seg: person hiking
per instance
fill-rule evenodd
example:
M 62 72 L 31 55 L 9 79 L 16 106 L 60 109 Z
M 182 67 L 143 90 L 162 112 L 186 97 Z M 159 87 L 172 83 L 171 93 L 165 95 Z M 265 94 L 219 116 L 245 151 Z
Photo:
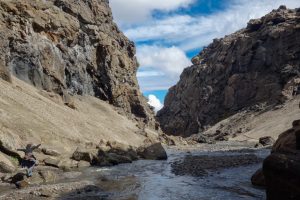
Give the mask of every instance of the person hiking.
M 32 175 L 33 169 L 37 162 L 37 160 L 35 156 L 33 155 L 33 151 L 41 146 L 41 144 L 39 144 L 35 146 L 32 144 L 27 144 L 26 148 L 24 149 L 17 149 L 18 151 L 22 151 L 26 154 L 25 155 L 21 163 L 22 168 L 27 168 L 27 177 L 31 177 Z

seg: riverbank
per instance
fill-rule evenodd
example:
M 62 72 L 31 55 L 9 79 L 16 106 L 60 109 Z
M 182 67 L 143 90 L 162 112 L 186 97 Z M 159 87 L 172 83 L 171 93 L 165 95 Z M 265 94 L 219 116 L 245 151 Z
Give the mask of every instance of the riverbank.
M 90 167 L 78 171 L 58 173 L 58 177 L 63 178 L 55 181 L 37 185 L 33 184 L 26 188 L 19 190 L 11 186 L 6 185 L 6 190 L 1 192 L 0 199 L 85 199 L 141 199 L 145 200 L 158 199 L 170 200 L 177 199 L 223 199 L 224 194 L 229 199 L 240 199 L 243 197 L 250 199 L 260 199 L 264 197 L 264 191 L 253 187 L 250 181 L 250 177 L 261 164 L 261 160 L 269 154 L 269 150 L 265 149 L 259 149 L 249 148 L 253 144 L 236 143 L 232 146 L 230 141 L 209 145 L 208 144 L 192 147 L 178 147 L 167 148 L 168 160 L 164 161 L 143 160 L 139 160 L 129 164 L 123 164 L 111 167 Z M 172 169 L 172 165 L 177 162 L 184 162 L 186 158 L 197 158 L 199 162 L 193 164 L 198 167 L 200 162 L 199 159 L 204 157 L 214 161 L 210 161 L 211 167 L 219 160 L 214 158 L 219 157 L 223 164 L 225 165 L 212 170 L 209 174 L 199 177 L 188 174 L 184 174 L 176 175 Z M 223 159 L 229 156 L 236 156 L 240 159 L 244 158 L 247 159 L 249 155 L 257 162 L 244 163 L 244 165 L 240 165 L 235 161 L 236 165 L 230 165 L 232 160 Z

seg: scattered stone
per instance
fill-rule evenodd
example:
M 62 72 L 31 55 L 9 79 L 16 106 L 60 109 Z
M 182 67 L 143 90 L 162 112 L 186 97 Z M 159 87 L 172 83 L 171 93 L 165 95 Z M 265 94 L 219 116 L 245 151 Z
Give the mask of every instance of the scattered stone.
M 206 156 L 208 155 L 200 156 L 194 156 L 188 155 L 182 160 L 176 161 L 171 164 L 172 170 L 172 172 L 176 175 L 188 175 L 198 177 L 204 176 L 209 174 L 209 172 L 217 171 L 217 170 L 225 168 L 235 167 L 257 163 L 261 162 L 262 160 L 255 155 L 253 154 L 244 154 L 246 155 L 214 156 Z
M 268 136 L 263 137 L 259 138 L 259 143 L 263 145 L 264 146 L 268 146 L 273 145 L 275 141 L 272 137 Z
M 78 168 L 84 168 L 92 166 L 91 165 L 89 162 L 85 161 L 79 161 L 77 165 Z
M 82 161 L 80 160 L 86 161 L 90 163 L 93 163 L 94 159 L 97 159 L 98 155 L 98 150 L 96 149 L 85 149 L 78 147 L 75 151 L 72 156 L 72 160 L 73 159 L 77 161 Z
M 53 196 L 53 192 L 49 190 L 42 190 L 40 194 L 41 197 L 48 197 L 46 198 L 51 197 Z
M 167 154 L 165 150 L 161 144 L 162 143 L 157 143 L 153 144 L 147 144 L 138 148 L 137 150 L 137 154 L 142 158 L 144 159 L 155 160 L 166 160 L 167 158 Z
M 60 166 L 61 161 L 59 159 L 51 158 L 46 158 L 44 161 L 45 165 L 54 167 L 59 168 Z
M 29 183 L 25 180 L 21 180 L 23 181 L 16 182 L 15 184 L 18 189 L 22 189 L 28 187 L 29 185 Z
M 80 161 L 79 162 L 77 161 L 66 158 L 67 159 L 62 159 L 60 163 L 59 164 L 59 168 L 65 171 L 69 171 L 73 169 L 73 168 L 77 168 L 78 166 L 78 164 Z
M 50 149 L 46 148 L 42 148 L 42 152 L 46 155 L 53 156 L 59 156 L 62 154 L 57 151 L 52 149 Z
M 41 177 L 42 178 L 44 182 L 48 183 L 49 182 L 55 182 L 57 180 L 57 176 L 55 172 L 51 170 L 42 170 L 38 172 Z

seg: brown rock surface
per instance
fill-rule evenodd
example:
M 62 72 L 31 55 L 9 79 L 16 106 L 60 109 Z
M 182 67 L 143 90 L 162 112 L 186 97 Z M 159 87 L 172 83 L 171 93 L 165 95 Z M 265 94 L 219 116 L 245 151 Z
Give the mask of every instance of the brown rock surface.
M 279 200 L 283 199 L 292 200 L 300 199 L 300 154 L 298 146 L 300 141 L 296 140 L 300 129 L 300 124 L 298 119 L 293 122 L 293 128 L 290 129 L 281 134 L 278 139 L 273 146 L 271 155 L 266 158 L 263 163 L 263 175 L 265 180 L 267 197 L 268 200 Z M 257 173 L 253 176 L 260 178 Z
M 126 38 L 113 21 L 111 11 L 107 0 L 94 0 L 90 1 L 76 0 L 56 0 L 42 1 L 36 0 L 28 1 L 13 0 L 9 1 L 0 1 L 0 8 L 0 78 L 10 81 L 10 74 L 40 89 L 54 92 L 62 96 L 68 106 L 76 109 L 74 102 L 67 95 L 91 95 L 106 101 L 119 108 L 128 117 L 140 120 L 154 128 L 154 122 L 153 113 L 140 92 L 136 78 L 137 66 L 134 44 Z
M 155 160 L 167 160 L 167 154 L 161 143 L 156 143 L 152 144 L 150 143 L 142 146 L 137 149 L 137 153 L 140 157 L 144 159 Z
M 299 37 L 300 31 L 299 23 L 300 19 L 298 10 L 291 10 L 280 7 L 260 19 L 255 20 L 251 20 L 246 28 L 236 32 L 221 39 L 217 39 L 192 60 L 194 65 L 185 69 L 181 76 L 180 81 L 170 89 L 166 98 L 164 108 L 157 115 L 164 132 L 168 134 L 187 136 L 203 131 L 209 126 L 236 113 L 242 109 L 249 108 L 257 104 L 264 103 L 272 107 L 289 99 L 298 92 L 297 89 L 300 81 L 299 76 L 300 57 L 299 50 L 300 42 Z

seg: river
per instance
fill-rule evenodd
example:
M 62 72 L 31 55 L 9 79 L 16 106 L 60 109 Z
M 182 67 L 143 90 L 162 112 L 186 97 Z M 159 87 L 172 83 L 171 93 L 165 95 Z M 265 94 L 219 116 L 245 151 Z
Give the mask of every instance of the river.
M 107 168 L 90 168 L 83 174 L 94 177 L 98 180 L 102 177 L 102 181 L 97 183 L 103 190 L 98 195 L 105 199 L 129 199 L 152 200 L 220 200 L 228 199 L 232 200 L 245 199 L 250 200 L 265 199 L 265 191 L 261 189 L 252 186 L 250 180 L 252 174 L 262 165 L 260 163 L 219 170 L 211 173 L 207 176 L 200 177 L 186 176 L 177 176 L 171 172 L 171 164 L 175 161 L 184 159 L 185 156 L 198 155 L 220 156 L 225 155 L 245 155 L 248 151 L 234 152 L 225 152 L 189 151 L 188 152 L 169 149 L 168 154 L 169 157 L 167 161 L 155 161 L 141 160 L 128 164 L 124 164 Z M 269 150 L 259 150 L 255 151 L 249 151 L 248 153 L 254 154 L 261 158 L 265 158 L 269 154 Z

